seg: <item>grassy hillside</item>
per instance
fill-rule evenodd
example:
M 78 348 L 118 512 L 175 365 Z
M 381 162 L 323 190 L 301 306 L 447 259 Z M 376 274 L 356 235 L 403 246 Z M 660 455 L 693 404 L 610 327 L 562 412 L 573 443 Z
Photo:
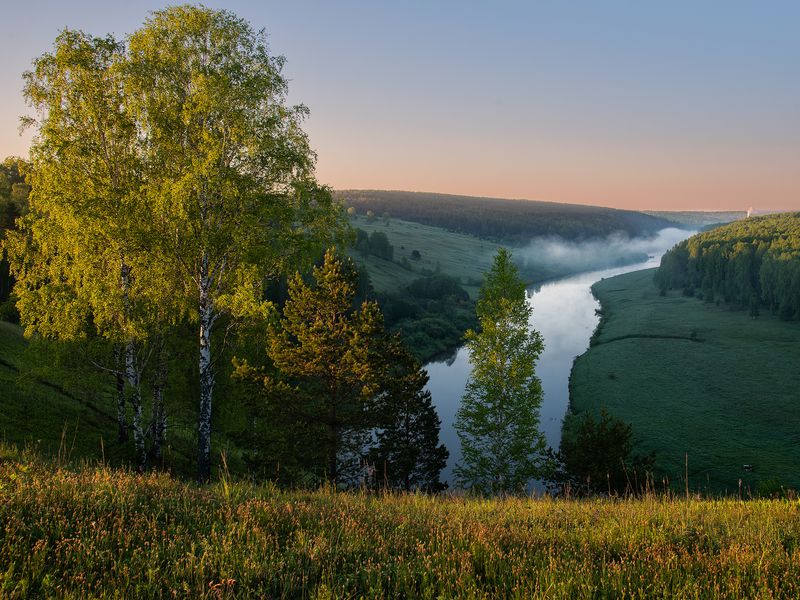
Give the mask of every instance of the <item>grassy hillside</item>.
M 389 261 L 373 256 L 363 257 L 353 249 L 350 254 L 358 263 L 367 267 L 374 288 L 379 291 L 391 291 L 406 287 L 415 279 L 427 273 L 440 272 L 456 278 L 474 299 L 477 295 L 477 291 L 483 280 L 483 275 L 491 266 L 493 257 L 500 244 L 470 235 L 457 233 L 440 228 L 394 218 L 386 220 L 381 218 L 369 219 L 362 215 L 350 216 L 350 224 L 369 233 L 376 231 L 385 233 L 394 247 L 394 260 Z M 524 275 L 531 283 L 563 274 L 553 269 L 534 264 L 525 269 Z M 420 254 L 420 260 L 414 260 L 411 253 L 415 250 Z
M 647 499 L 622 501 L 527 499 L 475 500 L 460 498 L 318 492 L 287 492 L 226 481 L 201 489 L 157 473 L 138 477 L 128 472 L 91 467 L 64 469 L 3 453 L 0 463 L 0 587 L 5 598 L 59 597 L 134 598 L 616 598 L 757 597 L 794 598 L 800 594 L 800 523 L 795 502 L 761 500 L 752 502 Z
M 18 447 L 32 447 L 45 456 L 60 456 L 65 459 L 96 458 L 102 456 L 112 465 L 132 464 L 134 457 L 132 440 L 121 445 L 117 440 L 116 405 L 114 383 L 110 375 L 94 370 L 83 357 L 62 348 L 58 351 L 30 347 L 19 326 L 0 320 L 0 441 Z M 193 398 L 187 399 L 188 389 L 179 394 L 176 390 L 168 390 L 169 425 L 163 463 L 172 471 L 187 476 L 193 475 L 196 443 L 196 425 Z M 229 422 L 240 417 L 234 398 L 226 400 L 227 378 L 222 382 L 215 425 L 219 434 L 214 447 L 226 449 L 233 468 L 242 469 L 239 449 L 232 445 L 227 434 L 236 427 Z M 145 395 L 144 416 L 146 423 L 150 413 L 148 399 Z M 129 404 L 128 420 L 130 424 L 132 410 Z
M 364 255 L 355 249 L 350 249 L 350 254 L 361 268 L 365 268 L 391 327 L 402 332 L 405 340 L 421 360 L 426 361 L 459 345 L 465 329 L 476 326 L 474 303 L 485 272 L 490 268 L 498 245 L 491 241 L 430 226 L 394 218 L 368 218 L 363 215 L 350 216 L 351 225 L 370 234 L 377 232 L 385 233 L 394 250 L 393 260 L 389 260 L 373 255 Z M 409 287 L 415 280 L 435 274 L 442 274 L 456 279 L 470 297 L 469 302 L 457 302 L 452 299 L 427 301 L 413 298 L 409 292 Z M 521 275 L 528 282 L 533 283 L 568 273 L 571 269 L 538 263 L 533 259 L 521 266 Z M 399 306 L 399 312 L 409 312 L 408 316 L 394 318 Z M 406 303 L 414 304 L 413 311 L 406 310 Z
M 688 451 L 688 471 L 691 489 L 735 492 L 740 478 L 745 490 L 778 483 L 800 489 L 800 398 L 797 393 L 800 388 L 800 324 L 783 322 L 769 315 L 751 319 L 747 311 L 733 310 L 671 291 L 662 297 L 653 283 L 653 269 L 611 278 L 597 283 L 593 289 L 603 308 L 603 322 L 590 350 L 575 361 L 571 382 L 571 401 L 574 411 L 597 410 L 604 405 L 612 415 L 632 424 L 641 450 L 657 452 L 657 465 L 673 483 L 683 481 L 684 457 Z M 752 472 L 742 466 L 752 464 Z
M 651 234 L 666 227 L 675 227 L 675 222 L 638 212 L 592 206 L 523 200 L 514 200 L 413 192 L 364 190 L 340 190 L 335 194 L 346 206 L 355 208 L 359 214 L 364 215 L 370 210 L 379 218 L 385 213 L 398 218 L 514 245 L 527 244 L 531 238 L 556 236 L 569 240 L 600 238 L 620 232 L 631 237 Z
M 116 422 L 109 408 L 111 400 L 110 389 L 107 400 L 103 395 L 72 389 L 61 381 L 37 376 L 32 370 L 23 366 L 26 356 L 27 343 L 23 337 L 21 327 L 0 321 L 0 435 L 6 442 L 21 445 L 32 444 L 47 454 L 56 454 L 60 451 L 75 457 L 95 457 L 101 453 L 101 437 L 104 441 L 109 458 L 120 457 L 113 442 L 116 434 Z M 127 459 L 127 452 L 121 455 Z

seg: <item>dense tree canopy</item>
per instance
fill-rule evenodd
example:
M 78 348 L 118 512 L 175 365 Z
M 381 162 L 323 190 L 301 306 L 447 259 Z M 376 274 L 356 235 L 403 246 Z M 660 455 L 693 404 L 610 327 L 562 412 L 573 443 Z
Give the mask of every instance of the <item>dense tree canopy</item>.
M 760 305 L 788 320 L 800 319 L 800 213 L 788 213 L 747 219 L 697 235 L 679 244 L 664 256 L 655 277 L 656 284 L 662 289 L 683 289 L 688 294 L 700 294 L 708 301 L 718 300 L 750 308 L 752 316 L 757 316 Z
M 289 282 L 289 297 L 284 306 L 282 318 L 270 330 L 267 348 L 268 364 L 265 370 L 257 370 L 245 363 L 239 364 L 239 377 L 258 383 L 264 403 L 270 406 L 270 413 L 279 419 L 277 428 L 267 425 L 266 439 L 282 439 L 282 443 L 302 443 L 305 461 L 290 457 L 291 468 L 344 486 L 360 482 L 405 489 L 436 490 L 448 451 L 438 444 L 439 422 L 431 403 L 430 394 L 423 390 L 428 376 L 396 337 L 385 332 L 381 313 L 376 302 L 364 301 L 357 307 L 358 272 L 351 260 L 340 258 L 329 249 L 322 265 L 314 268 L 310 282 L 298 274 Z

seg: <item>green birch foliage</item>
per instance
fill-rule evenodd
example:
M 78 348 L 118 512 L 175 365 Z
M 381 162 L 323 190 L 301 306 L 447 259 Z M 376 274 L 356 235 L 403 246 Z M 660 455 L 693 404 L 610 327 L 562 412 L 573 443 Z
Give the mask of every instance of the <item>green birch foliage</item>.
M 545 440 L 539 429 L 539 411 L 542 399 L 541 384 L 535 373 L 535 364 L 543 349 L 541 334 L 529 328 L 532 309 L 526 299 L 525 285 L 519 277 L 508 250 L 501 248 L 496 255 L 492 269 L 487 274 L 479 296 L 476 309 L 481 328 L 479 332 L 467 330 L 466 345 L 469 352 L 472 369 L 460 407 L 457 413 L 455 426 L 462 446 L 462 460 L 455 470 L 456 477 L 462 486 L 482 494 L 523 493 L 529 481 L 543 475 Z
M 188 295 L 195 298 L 204 255 L 207 259 L 213 298 L 226 302 L 230 296 L 249 287 L 257 300 L 263 278 L 296 271 L 321 254 L 322 248 L 344 232 L 338 208 L 333 202 L 329 190 L 316 182 L 313 176 L 315 158 L 301 125 L 308 112 L 305 106 L 289 106 L 286 101 L 287 81 L 282 75 L 283 57 L 270 55 L 263 32 L 254 32 L 248 23 L 229 12 L 185 5 L 154 12 L 143 28 L 131 35 L 126 88 L 135 110 L 147 152 L 149 200 L 162 248 L 177 266 Z
M 145 338 L 154 312 L 172 297 L 152 272 L 152 257 L 148 255 L 148 232 L 142 227 L 147 221 L 142 200 L 142 170 L 135 125 L 127 109 L 123 87 L 124 46 L 109 36 L 100 38 L 67 29 L 57 36 L 53 51 L 36 59 L 33 70 L 25 74 L 25 96 L 38 113 L 38 120 L 28 120 L 36 129 L 28 179 L 32 186 L 29 212 L 18 221 L 18 231 L 10 235 L 7 246 L 17 284 L 18 307 L 27 333 L 59 339 L 73 339 L 95 334 L 120 342 Z
M 281 73 L 284 59 L 269 54 L 264 32 L 255 32 L 247 22 L 226 11 L 216 11 L 200 6 L 181 5 L 154 12 L 142 28 L 130 36 L 125 89 L 134 110 L 145 150 L 148 198 L 158 252 L 172 268 L 170 275 L 186 302 L 194 307 L 189 317 L 198 325 L 199 410 L 198 431 L 198 481 L 207 481 L 210 476 L 212 400 L 218 349 L 213 343 L 213 332 L 220 315 L 266 317 L 270 307 L 261 300 L 264 281 L 306 266 L 343 231 L 342 220 L 328 189 L 317 184 L 313 176 L 315 156 L 300 125 L 308 109 L 286 103 L 287 82 Z
M 127 54 L 125 46 L 110 36 L 94 37 L 78 31 L 65 30 L 58 35 L 52 51 L 37 58 L 31 71 L 25 74 L 25 96 L 38 115 L 27 123 L 37 129 L 31 152 L 30 185 L 30 210 L 18 223 L 20 229 L 9 237 L 7 247 L 16 282 L 17 306 L 27 335 L 37 334 L 49 339 L 93 342 L 82 347 L 88 354 L 100 350 L 107 358 L 91 361 L 121 378 L 124 371 L 130 390 L 135 444 L 140 468 L 146 463 L 141 384 L 147 353 L 145 346 L 151 336 L 161 334 L 181 318 L 181 304 L 170 278 L 164 278 L 166 263 L 150 250 L 156 246 L 151 217 L 144 199 L 144 166 L 137 124 L 125 91 Z M 125 392 L 118 378 L 118 417 L 121 441 L 126 439 Z M 125 348 L 123 356 L 111 357 L 113 345 Z

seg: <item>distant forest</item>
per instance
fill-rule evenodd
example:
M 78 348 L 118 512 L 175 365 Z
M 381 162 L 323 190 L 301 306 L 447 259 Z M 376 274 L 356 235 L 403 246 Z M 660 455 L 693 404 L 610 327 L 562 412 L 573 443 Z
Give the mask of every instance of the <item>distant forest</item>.
M 800 320 L 800 213 L 786 213 L 778 215 L 750 218 L 697 235 L 679 244 L 664 256 L 655 277 L 656 283 L 662 290 L 682 288 L 686 295 L 701 295 L 705 301 L 722 301 L 750 308 L 751 316 L 757 317 L 762 306 L 785 320 Z
M 655 217 L 662 218 L 672 221 L 681 225 L 699 229 L 710 229 L 716 226 L 733 222 L 744 218 L 749 214 L 745 211 L 641 211 L 644 213 Z
M 568 240 L 579 240 L 603 237 L 620 232 L 632 237 L 654 233 L 662 228 L 679 226 L 675 222 L 638 212 L 601 207 L 536 201 L 516 200 L 398 191 L 342 190 L 335 193 L 346 207 L 351 207 L 361 215 L 369 211 L 377 217 L 388 216 L 442 228 L 514 245 L 528 243 L 533 236 L 558 236 Z

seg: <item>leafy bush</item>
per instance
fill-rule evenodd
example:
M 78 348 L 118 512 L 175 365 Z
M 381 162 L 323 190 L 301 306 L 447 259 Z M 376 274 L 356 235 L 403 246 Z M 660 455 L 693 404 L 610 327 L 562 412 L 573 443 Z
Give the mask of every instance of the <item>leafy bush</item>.
M 447 275 L 441 274 L 434 274 L 429 276 L 418 278 L 409 285 L 409 293 L 416 298 L 432 299 L 434 300 L 448 298 L 464 301 L 469 301 L 469 294 L 462 288 L 458 280 Z

